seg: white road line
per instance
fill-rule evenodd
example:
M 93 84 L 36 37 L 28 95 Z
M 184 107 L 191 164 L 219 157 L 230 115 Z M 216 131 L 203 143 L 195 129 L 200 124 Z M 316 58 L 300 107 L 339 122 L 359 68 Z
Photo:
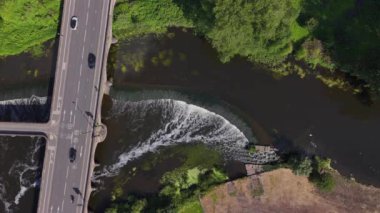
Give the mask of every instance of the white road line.
M 64 201 L 66 200 L 63 200 L 62 203 L 62 212 L 64 212 Z
M 83 61 L 84 55 L 84 47 L 83 45 L 82 51 L 82 55 L 81 56 Z
M 79 93 L 80 87 L 80 81 L 78 82 L 77 93 Z
M 70 114 L 69 123 L 73 122 L 72 121 L 72 115 L 73 113 L 71 109 Z
M 73 126 L 75 126 L 75 124 L 76 116 L 74 114 L 73 119 Z
M 88 22 L 88 12 L 86 18 L 86 23 L 85 24 L 87 28 Z
M 66 176 L 66 180 L 68 178 L 69 172 L 69 167 L 67 167 Z
M 66 194 L 67 184 L 67 182 L 65 182 L 64 189 L 64 196 Z
M 83 146 L 81 146 L 80 151 L 80 158 L 82 156 Z
M 85 30 L 83 43 L 85 43 L 86 39 L 87 31 L 87 27 Z
M 63 114 L 63 121 L 62 119 L 63 123 L 65 121 L 65 117 L 66 111 L 64 109 Z

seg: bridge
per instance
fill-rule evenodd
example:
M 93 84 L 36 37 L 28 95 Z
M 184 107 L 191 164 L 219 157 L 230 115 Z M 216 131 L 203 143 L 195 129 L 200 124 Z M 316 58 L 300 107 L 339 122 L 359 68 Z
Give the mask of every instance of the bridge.
M 106 68 L 108 52 L 112 41 L 112 17 L 115 0 L 63 0 L 63 6 L 59 36 L 59 44 L 57 60 L 54 76 L 54 86 L 52 96 L 49 122 L 45 123 L 0 122 L 0 135 L 23 136 L 28 135 L 45 137 L 47 142 L 45 152 L 38 204 L 38 212 L 42 213 L 53 212 L 87 212 L 88 201 L 92 190 L 91 185 L 91 178 L 94 167 L 94 157 L 96 144 L 104 140 L 106 133 L 106 128 L 101 122 L 101 105 L 106 83 Z M 95 68 L 91 69 L 88 65 L 88 53 L 93 53 L 96 57 Z M 77 152 L 75 162 L 69 162 L 69 148 L 75 148 Z M 78 17 L 78 26 L 76 30 L 70 29 L 70 21 L 72 16 Z

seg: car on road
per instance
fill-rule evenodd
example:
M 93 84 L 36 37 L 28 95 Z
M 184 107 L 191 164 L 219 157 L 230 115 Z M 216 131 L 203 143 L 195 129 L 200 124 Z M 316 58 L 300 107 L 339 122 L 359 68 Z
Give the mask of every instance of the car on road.
M 77 150 L 75 148 L 71 147 L 69 151 L 69 158 L 71 163 L 73 163 L 74 162 L 76 158 L 76 154 Z
M 70 25 L 71 29 L 76 30 L 78 25 L 78 18 L 75 16 L 73 16 L 70 21 Z
M 93 69 L 95 66 L 96 57 L 93 53 L 89 53 L 88 58 L 88 64 L 89 68 Z

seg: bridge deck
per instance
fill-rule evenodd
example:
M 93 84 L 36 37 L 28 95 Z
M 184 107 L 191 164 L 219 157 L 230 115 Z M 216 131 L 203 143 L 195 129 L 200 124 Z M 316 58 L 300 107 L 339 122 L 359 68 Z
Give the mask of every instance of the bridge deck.
M 94 166 L 93 160 L 96 144 L 104 139 L 104 135 L 100 137 L 95 136 L 94 132 L 101 124 L 101 102 L 103 94 L 106 75 L 106 66 L 108 51 L 112 38 L 111 26 L 112 22 L 112 11 L 115 0 L 64 0 L 62 15 L 57 62 L 51 108 L 51 114 L 49 122 L 45 124 L 33 123 L 22 123 L 0 122 L 0 135 L 41 135 L 47 138 L 39 200 L 38 207 L 38 212 L 87 212 L 87 204 L 91 189 L 89 180 Z M 89 68 L 87 58 L 89 53 L 96 54 L 96 64 L 94 69 Z M 77 30 L 72 30 L 68 24 L 73 15 L 79 18 Z M 69 149 L 74 147 L 77 151 L 76 159 L 73 163 L 69 161 Z M 74 202 L 70 197 L 74 195 Z

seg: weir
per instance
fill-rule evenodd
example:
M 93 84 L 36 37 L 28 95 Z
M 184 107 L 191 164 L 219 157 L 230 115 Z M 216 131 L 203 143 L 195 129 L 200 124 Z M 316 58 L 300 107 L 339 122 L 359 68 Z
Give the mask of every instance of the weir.
M 120 170 L 130 162 L 139 158 L 148 153 L 155 152 L 159 152 L 162 148 L 182 144 L 201 143 L 213 149 L 217 150 L 227 159 L 239 161 L 244 163 L 265 164 L 273 162 L 279 159 L 274 148 L 263 146 L 257 146 L 255 153 L 251 154 L 247 151 L 246 147 L 248 143 L 257 143 L 255 139 L 249 140 L 245 134 L 251 135 L 251 132 L 243 132 L 228 120 L 220 115 L 201 107 L 178 100 L 166 99 L 149 99 L 138 101 L 127 101 L 113 100 L 109 115 L 104 119 L 109 121 L 114 126 L 124 126 L 117 131 L 122 132 L 128 136 L 128 145 L 116 145 L 121 153 L 116 159 L 111 159 L 114 163 L 103 167 L 96 171 L 93 178 L 93 182 L 100 183 L 102 178 L 111 177 L 118 175 Z

